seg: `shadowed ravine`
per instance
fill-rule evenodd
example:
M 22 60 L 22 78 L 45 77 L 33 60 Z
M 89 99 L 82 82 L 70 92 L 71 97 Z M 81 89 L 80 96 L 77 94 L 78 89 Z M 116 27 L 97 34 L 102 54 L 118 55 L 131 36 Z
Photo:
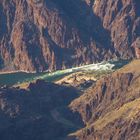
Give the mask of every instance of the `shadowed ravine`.
M 25 140 L 47 140 L 45 139 L 54 140 L 59 140 L 63 138 L 63 140 L 67 137 L 68 134 L 74 132 L 79 129 L 83 126 L 83 124 L 80 117 L 77 113 L 72 113 L 72 112 L 68 106 L 71 102 L 71 101 L 79 96 L 79 91 L 71 87 L 67 87 L 58 85 L 51 83 L 46 83 L 43 81 L 38 80 L 35 84 L 30 84 L 27 90 L 18 89 L 14 88 L 6 88 L 0 89 L 0 109 L 1 107 L 0 116 L 0 120 L 1 118 L 0 124 L 5 124 L 0 126 L 0 138 L 3 140 L 11 140 L 11 136 L 13 140 L 20 140 L 18 139 Z

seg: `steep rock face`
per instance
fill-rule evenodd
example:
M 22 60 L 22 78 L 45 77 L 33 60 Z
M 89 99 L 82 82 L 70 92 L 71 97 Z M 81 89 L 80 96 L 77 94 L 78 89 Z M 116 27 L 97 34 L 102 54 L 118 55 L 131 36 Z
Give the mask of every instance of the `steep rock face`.
M 140 30 L 140 11 L 138 7 L 140 6 L 140 2 L 135 0 L 115 0 L 117 1 L 111 0 L 95 0 L 94 11 L 95 14 L 100 17 L 103 23 L 104 28 L 110 31 L 111 39 L 113 45 L 118 53 L 119 56 L 126 57 L 126 58 L 129 57 L 133 56 L 133 50 L 132 45 L 135 41 L 140 35 L 139 28 Z
M 76 100 L 72 103 L 73 109 L 75 110 L 79 110 L 77 111 L 80 112 L 83 117 L 84 123 L 89 122 L 93 120 L 96 120 L 102 113 L 103 112 L 104 114 L 105 110 L 106 106 L 107 106 L 113 102 L 111 101 L 115 98 L 118 98 L 125 93 L 130 84 L 133 77 L 132 73 L 128 73 L 128 74 L 121 75 L 123 74 L 117 74 L 114 79 L 112 76 L 104 78 L 96 83 L 96 85 L 95 85 L 87 91 L 86 90 L 86 94 L 85 94 Z M 79 108 L 77 109 L 75 107 L 75 106 Z M 84 103 L 81 102 L 83 101 Z
M 37 1 L 29 0 L 31 1 L 22 0 L 18 1 L 12 0 L 8 2 L 4 0 L 0 2 L 1 6 L 1 19 L 0 23 L 1 33 L 1 67 L 4 67 L 8 69 L 25 70 L 32 71 L 36 70 L 41 71 L 47 69 L 60 69 L 64 67 L 69 67 L 73 65 L 78 65 L 82 63 L 90 63 L 94 61 L 102 60 L 106 57 L 111 57 L 108 55 L 104 56 L 107 52 L 102 44 L 94 41 L 89 33 L 88 27 L 82 23 L 83 19 L 80 23 L 80 26 L 78 22 L 80 18 L 76 19 L 79 15 L 81 11 L 77 11 L 82 7 L 79 7 L 78 2 L 89 14 L 90 10 L 86 4 L 79 1 L 75 2 L 70 5 L 69 9 L 65 9 L 65 5 L 68 5 L 69 0 L 68 2 L 62 1 L 62 2 L 45 0 L 43 1 Z M 70 11 L 71 11 L 71 7 L 74 7 L 77 14 L 73 15 Z M 87 16 L 86 13 L 84 12 L 84 16 Z M 82 14 L 80 17 L 84 18 Z M 85 26 L 88 29 L 84 29 Z
M 132 65 L 129 65 L 125 68 L 112 74 L 101 79 L 94 85 L 89 89 L 80 97 L 72 102 L 70 106 L 74 112 L 76 112 L 75 111 L 80 113 L 86 125 L 87 126 L 74 134 L 79 140 L 93 140 L 102 139 L 109 140 L 107 139 L 118 140 L 126 140 L 139 139 L 139 123 L 140 125 L 139 114 L 140 110 L 138 106 L 139 106 L 140 100 L 140 90 L 139 86 L 140 82 L 140 73 L 135 66 L 135 63 L 132 63 Z M 136 61 L 136 65 L 140 66 L 140 61 Z
M 127 2 L 118 0 L 114 2 L 113 0 L 105 1 L 96 1 L 88 0 L 84 1 L 78 0 L 73 1 L 69 0 L 41 0 L 37 1 L 33 0 L 9 0 L 11 1 L 2 0 L 0 3 L 0 53 L 1 51 L 0 60 L 0 64 L 1 69 L 8 70 L 18 70 L 37 71 L 41 71 L 49 69 L 52 70 L 59 69 L 72 66 L 77 65 L 95 62 L 117 57 L 128 58 L 134 57 L 134 53 L 131 45 L 136 39 L 139 35 L 139 12 L 138 8 L 139 4 L 134 1 L 127 0 Z
M 140 57 L 140 37 L 136 39 L 132 45 L 134 47 L 136 56 L 139 60 Z

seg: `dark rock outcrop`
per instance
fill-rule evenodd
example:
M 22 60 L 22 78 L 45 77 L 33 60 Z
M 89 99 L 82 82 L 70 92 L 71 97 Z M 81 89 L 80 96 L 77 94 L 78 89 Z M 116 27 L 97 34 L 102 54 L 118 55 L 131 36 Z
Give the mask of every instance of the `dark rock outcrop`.
M 45 139 L 52 140 L 58 140 L 63 138 L 64 140 L 67 135 L 68 134 L 76 130 L 82 123 L 80 116 L 77 114 L 74 115 L 67 106 L 71 101 L 77 97 L 78 97 L 77 91 L 73 88 L 58 85 L 51 83 L 47 83 L 43 81 L 38 80 L 38 81 L 29 85 L 28 90 L 26 90 L 15 88 L 10 88 L 6 87 L 0 88 L 0 139 L 3 140 L 13 140 L 11 139 L 17 140 L 21 139 L 22 140 L 47 140 Z M 75 126 L 70 123 L 70 124 L 66 122 L 70 122 L 72 121 Z

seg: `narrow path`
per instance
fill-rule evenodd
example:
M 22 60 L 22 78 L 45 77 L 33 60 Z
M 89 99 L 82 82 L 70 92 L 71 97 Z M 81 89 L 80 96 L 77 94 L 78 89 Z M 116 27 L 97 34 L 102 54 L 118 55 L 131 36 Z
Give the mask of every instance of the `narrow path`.
M 61 114 L 57 109 L 56 107 L 55 109 L 51 111 L 51 115 L 55 121 L 56 121 L 68 127 L 73 128 L 80 129 L 80 127 L 76 125 L 71 121 L 63 117 L 63 115 L 61 115 Z

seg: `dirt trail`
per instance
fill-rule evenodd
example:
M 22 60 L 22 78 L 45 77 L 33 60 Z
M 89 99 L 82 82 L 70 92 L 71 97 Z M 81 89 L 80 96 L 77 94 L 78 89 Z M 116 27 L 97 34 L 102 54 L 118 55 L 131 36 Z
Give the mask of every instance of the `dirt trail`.
M 79 129 L 80 127 L 74 124 L 74 123 L 67 119 L 62 116 L 64 115 L 61 115 L 61 114 L 57 109 L 56 107 L 55 109 L 51 111 L 51 115 L 55 121 L 56 121 L 68 127 L 73 128 Z

